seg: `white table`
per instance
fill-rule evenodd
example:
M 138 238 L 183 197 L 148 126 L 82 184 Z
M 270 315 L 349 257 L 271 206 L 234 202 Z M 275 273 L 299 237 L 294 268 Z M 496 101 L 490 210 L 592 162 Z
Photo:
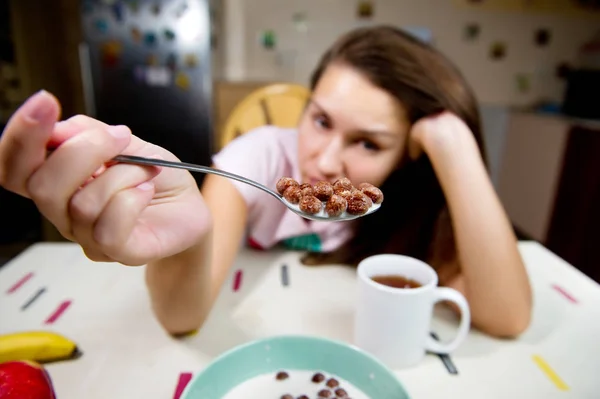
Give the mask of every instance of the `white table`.
M 151 312 L 143 277 L 144 267 L 132 268 L 116 264 L 96 264 L 87 259 L 77 245 L 66 243 L 41 243 L 31 247 L 0 270 L 0 333 L 37 329 L 51 329 L 73 338 L 85 353 L 81 359 L 47 365 L 60 399 L 172 398 L 180 373 L 199 371 L 223 351 L 250 340 L 276 334 L 310 334 L 350 341 L 355 287 L 354 269 L 345 267 L 304 267 L 299 264 L 299 253 L 278 251 L 266 252 L 244 250 L 240 255 L 205 326 L 194 336 L 177 340 L 165 334 Z M 459 371 L 458 375 L 449 374 L 438 357 L 430 356 L 419 366 L 396 373 L 413 398 L 600 398 L 600 379 L 597 371 L 600 367 L 600 286 L 538 244 L 524 241 L 520 247 L 533 283 L 535 304 L 532 326 L 518 340 L 508 341 L 494 339 L 475 331 L 451 358 Z M 443 339 L 452 336 L 456 322 L 450 313 L 442 309 L 437 311 L 432 327 Z M 540 355 L 569 389 L 561 391 L 531 358 Z M 72 300 L 71 305 L 54 324 L 44 326 L 44 322 L 64 300 Z M 22 311 L 21 306 L 42 287 L 48 288 L 30 307 Z M 9 288 L 30 272 L 34 275 L 17 290 L 7 295 Z M 282 286 L 281 279 L 281 264 L 288 265 L 290 286 Z M 240 269 L 244 275 L 238 292 L 232 290 L 236 274 Z M 559 285 L 572 299 L 552 287 Z

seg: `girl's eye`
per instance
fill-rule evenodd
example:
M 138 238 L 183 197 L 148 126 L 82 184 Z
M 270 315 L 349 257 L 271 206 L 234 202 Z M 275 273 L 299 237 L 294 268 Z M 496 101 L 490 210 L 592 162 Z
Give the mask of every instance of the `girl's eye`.
M 314 117 L 314 121 L 315 123 L 318 128 L 327 130 L 331 129 L 331 124 L 328 119 L 323 115 L 318 115 Z
M 378 145 L 368 140 L 360 140 L 359 142 L 366 150 L 373 151 L 377 151 L 380 149 Z

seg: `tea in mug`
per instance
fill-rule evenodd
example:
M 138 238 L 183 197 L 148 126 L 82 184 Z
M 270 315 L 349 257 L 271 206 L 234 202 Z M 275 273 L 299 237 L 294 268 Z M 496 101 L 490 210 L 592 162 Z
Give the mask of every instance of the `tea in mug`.
M 403 276 L 397 275 L 378 275 L 376 276 L 372 276 L 371 279 L 376 282 L 383 285 L 394 288 L 408 289 L 411 288 L 417 288 L 421 287 L 421 284 L 415 280 L 407 278 Z

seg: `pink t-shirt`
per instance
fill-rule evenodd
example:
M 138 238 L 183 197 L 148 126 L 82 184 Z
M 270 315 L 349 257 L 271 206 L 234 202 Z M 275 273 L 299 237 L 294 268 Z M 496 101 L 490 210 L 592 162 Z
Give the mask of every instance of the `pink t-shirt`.
M 281 243 L 291 248 L 321 252 L 328 252 L 336 249 L 351 237 L 350 222 L 322 222 L 310 221 L 295 214 L 270 195 L 254 187 L 237 181 L 231 180 L 247 203 L 249 213 L 247 231 L 249 242 L 254 245 L 265 249 Z M 281 177 L 288 176 L 300 181 L 301 177 L 298 161 L 298 133 L 296 129 L 285 129 L 273 126 L 264 126 L 245 133 L 232 141 L 212 158 L 217 168 L 249 178 L 275 190 L 276 184 Z

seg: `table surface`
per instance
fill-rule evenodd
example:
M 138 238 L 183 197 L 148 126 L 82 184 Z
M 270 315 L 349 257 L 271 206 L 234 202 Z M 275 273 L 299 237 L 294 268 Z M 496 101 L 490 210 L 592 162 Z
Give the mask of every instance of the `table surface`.
M 44 329 L 56 331 L 76 341 L 84 353 L 80 359 L 47 365 L 59 399 L 131 398 L 173 398 L 181 374 L 198 372 L 217 356 L 232 347 L 255 339 L 278 334 L 301 334 L 316 335 L 350 342 L 356 285 L 355 270 L 344 266 L 306 267 L 299 263 L 300 253 L 280 250 L 262 252 L 245 249 L 241 252 L 204 327 L 196 335 L 181 339 L 170 338 L 161 328 L 152 314 L 144 281 L 144 267 L 128 267 L 111 263 L 94 263 L 85 257 L 79 246 L 69 243 L 39 243 L 31 247 L 0 269 L 0 333 Z M 457 375 L 450 374 L 437 356 L 429 355 L 417 367 L 395 371 L 412 398 L 600 398 L 600 383 L 597 370 L 600 364 L 600 286 L 536 242 L 521 242 L 519 246 L 532 282 L 534 294 L 534 312 L 531 326 L 518 340 L 497 340 L 473 329 L 465 342 L 451 357 L 458 371 Z M 449 310 L 438 308 L 431 326 L 443 339 L 452 338 L 458 322 Z M 67 300 L 70 304 L 52 324 L 47 324 L 48 318 Z M 43 287 L 46 291 L 23 311 L 22 306 Z M 287 265 L 289 285 L 282 284 L 281 265 Z

